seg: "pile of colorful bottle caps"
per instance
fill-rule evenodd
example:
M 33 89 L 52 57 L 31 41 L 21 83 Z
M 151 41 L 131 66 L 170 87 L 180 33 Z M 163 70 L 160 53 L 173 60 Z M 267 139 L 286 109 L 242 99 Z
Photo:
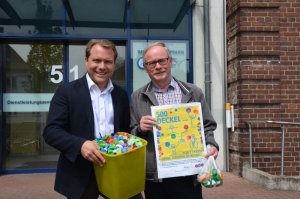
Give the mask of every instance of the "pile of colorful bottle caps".
M 96 138 L 94 141 L 97 143 L 100 148 L 100 152 L 110 155 L 117 155 L 123 153 L 125 153 L 139 147 L 143 146 L 141 139 L 133 135 L 127 133 L 121 134 L 114 133 L 110 135 L 106 135 L 100 138 Z
M 223 183 L 223 176 L 220 170 L 213 168 L 207 173 L 203 173 L 198 175 L 198 181 L 204 186 L 208 188 L 216 187 L 222 185 Z

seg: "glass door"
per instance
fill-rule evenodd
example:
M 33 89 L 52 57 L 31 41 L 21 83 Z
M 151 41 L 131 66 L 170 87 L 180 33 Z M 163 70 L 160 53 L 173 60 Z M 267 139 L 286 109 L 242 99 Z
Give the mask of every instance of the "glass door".
M 2 138 L 5 145 L 2 145 L 2 170 L 36 169 L 43 168 L 55 168 L 59 152 L 46 144 L 43 140 L 42 135 L 46 120 L 51 99 L 56 89 L 63 82 L 57 80 L 62 79 L 63 49 L 63 45 L 58 43 L 8 43 L 3 45 L 3 49 L 2 56 L 4 60 L 3 65 L 3 72 L 2 76 L 3 92 Z

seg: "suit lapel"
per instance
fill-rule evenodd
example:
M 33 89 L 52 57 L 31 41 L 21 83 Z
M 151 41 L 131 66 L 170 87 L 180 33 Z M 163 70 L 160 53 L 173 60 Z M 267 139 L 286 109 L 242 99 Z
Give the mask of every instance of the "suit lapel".
M 80 80 L 79 78 L 78 91 L 78 96 L 79 96 L 85 111 L 85 113 L 88 119 L 89 123 L 90 126 L 93 131 L 93 135 L 94 133 L 94 116 L 93 111 L 91 98 L 87 83 L 86 76 L 84 75 Z

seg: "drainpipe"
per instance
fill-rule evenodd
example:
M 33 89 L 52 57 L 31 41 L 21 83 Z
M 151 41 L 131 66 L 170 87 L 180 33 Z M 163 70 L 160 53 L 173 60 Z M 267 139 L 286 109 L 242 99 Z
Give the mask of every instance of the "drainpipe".
M 205 97 L 208 105 L 211 110 L 211 79 L 210 64 L 211 66 L 210 57 L 210 30 L 209 25 L 210 21 L 209 16 L 209 0 L 205 0 L 203 1 L 204 11 L 204 48 L 205 70 Z M 229 169 L 229 141 L 228 134 L 229 130 L 226 127 L 226 125 L 224 125 L 224 144 L 226 149 L 225 156 L 225 169 L 228 173 Z M 226 51 L 225 49 L 224 56 L 224 63 L 225 69 L 224 74 L 225 100 L 227 100 L 227 61 L 226 60 L 227 56 Z M 224 40 L 224 44 L 226 50 L 226 33 L 225 29 L 226 25 L 226 6 L 224 2 L 223 1 L 224 22 L 223 35 L 225 39 Z M 224 124 L 226 124 L 226 119 L 224 119 Z M 225 116 L 225 112 L 224 110 L 224 114 Z
M 228 91 L 227 86 L 228 82 L 227 77 L 228 79 L 227 72 L 228 69 L 227 64 L 227 44 L 226 25 L 226 2 L 223 2 L 223 29 L 224 47 L 224 85 L 225 97 L 225 101 L 228 102 Z M 229 172 L 229 129 L 224 126 L 224 145 L 226 150 L 225 155 L 226 153 L 226 169 L 225 171 Z M 234 131 L 234 118 L 233 120 L 234 113 L 232 110 L 232 105 L 231 107 L 231 119 L 232 125 L 231 130 Z M 224 125 L 226 122 L 226 117 L 224 117 Z
M 205 95 L 206 101 L 210 109 L 211 109 L 211 82 L 210 63 L 210 41 L 209 22 L 209 0 L 204 0 L 204 50 L 205 68 Z

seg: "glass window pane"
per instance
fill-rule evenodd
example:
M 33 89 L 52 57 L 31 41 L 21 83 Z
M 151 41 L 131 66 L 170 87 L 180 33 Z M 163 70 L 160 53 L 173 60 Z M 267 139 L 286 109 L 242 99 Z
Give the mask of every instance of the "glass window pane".
M 114 83 L 120 86 L 124 89 L 126 90 L 126 55 L 126 50 L 125 46 L 121 46 L 119 45 L 115 47 L 117 47 L 118 55 L 116 62 L 116 65 L 114 73 L 111 79 Z
M 63 56 L 63 45 L 58 43 L 56 44 L 52 42 L 51 44 L 43 43 L 26 43 L 28 44 L 12 43 L 3 45 L 4 68 L 3 75 L 3 113 L 2 117 L 3 121 L 3 140 L 5 140 L 5 144 L 2 149 L 4 151 L 3 164 L 3 170 L 19 169 L 54 168 L 58 157 L 58 151 L 45 143 L 42 137 L 42 133 L 44 128 L 51 99 L 56 89 L 63 81 L 63 72 L 62 68 Z
M 131 16 L 130 15 L 131 23 L 131 36 L 158 36 L 162 37 L 167 36 L 167 37 L 182 36 L 188 36 L 188 17 L 189 1 L 183 0 L 176 0 L 178 1 L 170 0 L 163 0 L 165 1 L 158 0 L 154 0 L 150 1 L 146 0 L 130 0 Z
M 89 3 L 83 3 L 82 0 L 73 0 L 69 1 L 69 5 L 66 5 L 67 13 L 67 26 L 66 31 L 68 35 L 75 35 L 79 36 L 88 35 L 96 35 L 101 37 L 106 36 L 106 37 L 117 36 L 127 36 L 126 10 L 126 6 L 127 0 L 90 0 Z
M 3 1 L 0 5 L 0 18 L 1 16 L 0 25 L 0 33 L 26 34 L 62 34 L 62 1 L 46 0 L 28 0 L 24 1 L 16 0 L 9 0 Z
M 84 44 L 73 44 L 69 45 L 69 82 L 70 82 L 79 78 L 86 74 L 85 55 L 85 51 L 86 45 Z
M 172 76 L 182 81 L 187 82 L 189 74 L 189 41 L 176 41 L 168 40 L 166 41 L 161 41 L 166 44 L 170 51 L 172 58 Z M 131 43 L 131 50 L 132 54 L 131 56 L 133 69 L 132 72 L 133 72 L 132 77 L 134 81 L 132 87 L 134 91 L 148 83 L 150 79 L 143 66 L 143 62 L 142 55 L 145 48 L 152 43 L 158 42 L 154 40 L 132 40 Z

